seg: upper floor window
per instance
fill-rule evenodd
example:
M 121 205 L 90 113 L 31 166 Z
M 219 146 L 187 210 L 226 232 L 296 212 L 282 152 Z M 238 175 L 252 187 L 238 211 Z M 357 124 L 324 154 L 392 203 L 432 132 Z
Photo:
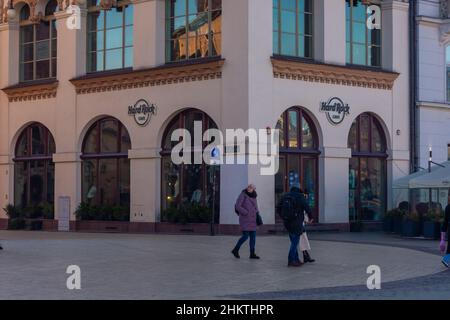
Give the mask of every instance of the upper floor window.
M 133 7 L 129 0 L 118 1 L 116 5 L 109 9 L 105 9 L 100 6 L 100 0 L 89 0 L 88 5 L 88 19 L 87 68 L 88 72 L 93 72 L 125 68 L 133 66 Z
M 446 49 L 446 70 L 447 88 L 447 102 L 450 102 L 450 46 L 447 46 Z
M 45 10 L 44 17 L 37 23 L 30 13 L 30 7 L 25 3 L 20 11 L 20 48 L 19 52 L 20 58 L 20 81 L 23 82 L 42 79 L 56 78 L 57 58 L 57 38 L 56 23 L 54 13 L 57 8 L 57 0 L 50 0 L 47 4 Z
M 221 38 L 222 14 L 222 0 L 166 0 L 166 60 L 169 62 L 207 57 L 220 56 L 222 49 Z
M 312 58 L 313 54 L 313 0 L 273 0 L 273 49 L 275 54 L 308 58 Z
M 346 59 L 348 64 L 352 64 L 379 67 L 381 66 L 381 30 L 376 28 L 370 29 L 367 26 L 367 21 L 373 12 L 369 7 L 373 5 L 380 6 L 375 2 L 364 0 L 346 0 Z

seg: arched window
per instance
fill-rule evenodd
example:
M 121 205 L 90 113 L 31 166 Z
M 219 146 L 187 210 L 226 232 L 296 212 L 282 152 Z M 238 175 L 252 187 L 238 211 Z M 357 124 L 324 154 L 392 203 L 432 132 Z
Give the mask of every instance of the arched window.
M 108 117 L 99 120 L 92 125 L 84 138 L 81 157 L 82 161 L 82 198 L 84 202 L 90 205 L 107 206 L 119 206 L 129 210 L 130 200 L 130 162 L 128 158 L 128 152 L 131 148 L 131 140 L 128 132 L 121 122 L 114 118 Z
M 177 129 L 185 129 L 190 131 L 192 147 L 194 142 L 194 122 L 200 122 L 203 133 L 208 129 L 217 128 L 217 126 L 211 118 L 203 112 L 195 109 L 189 109 L 178 114 L 169 124 L 164 134 L 162 142 L 162 206 L 163 210 L 173 208 L 177 208 L 191 204 L 212 208 L 213 198 L 213 181 L 216 186 L 214 205 L 216 214 L 218 214 L 220 177 L 218 166 L 212 166 L 205 164 L 203 160 L 201 164 L 195 164 L 193 159 L 190 164 L 183 163 L 179 165 L 173 163 L 171 157 L 172 148 L 180 142 L 171 140 L 172 133 Z M 163 215 L 161 220 L 165 221 L 168 218 Z M 209 143 L 204 142 L 204 147 Z M 191 160 L 194 154 L 192 150 Z M 218 221 L 217 215 L 214 221 Z
M 24 82 L 34 80 L 56 78 L 57 64 L 57 37 L 56 22 L 54 14 L 57 9 L 57 0 L 50 0 L 47 4 L 45 10 L 45 16 L 37 23 L 33 21 L 30 16 L 30 8 L 26 3 L 22 8 L 20 12 L 20 81 Z
M 273 0 L 273 46 L 274 54 L 307 58 L 313 58 L 313 0 Z
M 166 58 L 167 62 L 217 56 L 221 56 L 221 52 L 222 0 L 166 0 Z
M 106 10 L 102 8 L 100 0 L 88 0 L 88 40 L 87 47 L 88 55 L 87 68 L 88 72 L 93 72 L 117 69 L 133 67 L 133 30 L 134 10 L 130 0 L 119 0 L 115 6 Z
M 47 203 L 52 204 L 54 201 L 54 173 L 55 171 L 52 156 L 55 151 L 55 142 L 49 130 L 43 124 L 35 123 L 24 129 L 19 138 L 16 145 L 14 163 L 14 202 L 16 206 L 24 208 L 27 207 L 35 207 Z
M 314 218 L 317 223 L 318 215 L 318 157 L 319 153 L 318 146 L 318 137 L 316 129 L 311 119 L 305 111 L 301 108 L 293 107 L 284 112 L 278 121 L 277 127 L 280 131 L 280 157 L 279 170 L 275 177 L 275 182 L 276 204 L 283 193 L 288 192 L 292 186 L 298 186 L 308 194 L 308 198 L 309 204 L 313 211 Z M 275 217 L 279 223 L 279 217 Z
M 380 123 L 372 114 L 366 113 L 361 115 L 353 122 L 348 139 L 348 145 L 352 150 L 352 158 L 350 159 L 349 176 L 349 203 L 350 221 L 375 221 L 380 219 L 386 208 L 386 163 L 387 157 L 386 148 L 386 139 Z

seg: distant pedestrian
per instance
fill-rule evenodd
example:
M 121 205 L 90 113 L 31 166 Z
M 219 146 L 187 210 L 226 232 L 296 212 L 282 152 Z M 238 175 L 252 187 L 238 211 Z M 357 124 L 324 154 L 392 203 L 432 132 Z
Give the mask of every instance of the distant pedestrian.
M 450 196 L 449 194 L 448 200 L 448 204 L 445 210 L 445 217 L 441 230 L 441 235 L 440 250 L 442 254 L 445 252 L 445 241 L 446 233 L 449 241 L 450 239 L 450 230 L 449 226 L 450 220 Z M 448 243 L 447 242 L 447 247 L 446 254 L 450 254 L 450 244 Z
M 247 188 L 242 191 L 237 200 L 235 206 L 235 210 L 239 217 L 239 222 L 242 232 L 242 236 L 238 241 L 235 247 L 232 251 L 232 253 L 236 258 L 240 259 L 239 251 L 242 245 L 250 238 L 250 259 L 261 259 L 255 254 L 256 241 L 257 219 L 259 212 L 257 201 L 257 195 L 255 186 L 251 183 Z
M 300 238 L 303 232 L 303 227 L 305 212 L 310 216 L 310 209 L 304 196 L 301 192 L 300 186 L 296 185 L 291 188 L 290 192 L 282 196 L 277 206 L 278 213 L 283 220 L 285 228 L 287 229 L 291 243 L 288 258 L 288 267 L 300 267 L 303 263 L 299 260 L 298 249 Z
M 308 251 L 311 251 L 311 248 L 309 240 L 307 236 L 306 227 L 307 224 L 313 223 L 314 220 L 310 217 L 310 215 L 305 212 L 304 220 L 303 225 L 303 232 L 300 237 L 300 250 L 302 251 L 303 255 L 303 262 L 306 263 L 311 263 L 315 262 L 315 259 L 312 259 Z M 302 192 L 307 202 L 309 198 L 309 194 L 307 190 L 304 190 L 304 192 L 300 191 Z

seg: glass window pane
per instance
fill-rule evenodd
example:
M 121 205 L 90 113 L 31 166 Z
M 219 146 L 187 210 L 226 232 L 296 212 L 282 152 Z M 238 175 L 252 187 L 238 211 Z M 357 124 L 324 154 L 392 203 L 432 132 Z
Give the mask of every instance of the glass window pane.
M 164 209 L 175 207 L 179 203 L 180 197 L 180 170 L 179 166 L 175 165 L 172 161 L 170 156 L 164 156 L 162 162 L 162 189 L 163 205 Z M 164 221 L 166 217 L 162 217 Z
M 117 177 L 118 170 L 117 163 L 118 159 L 98 159 L 99 165 L 98 169 L 99 173 L 98 184 L 98 198 L 99 204 L 104 205 L 116 205 L 118 197 L 117 191 L 118 183 L 118 175 Z
M 106 51 L 106 53 L 105 70 L 109 70 L 121 68 L 123 67 L 123 63 L 122 58 L 123 58 L 122 49 L 116 49 L 114 50 L 110 50 Z
M 133 27 L 131 26 L 125 28 L 125 46 L 133 46 Z
M 125 9 L 125 25 L 133 25 L 134 21 L 134 6 L 132 5 L 127 5 Z
M 42 21 L 36 25 L 36 41 L 45 40 L 50 38 L 50 23 L 47 21 Z
M 120 177 L 119 184 L 119 205 L 125 207 L 125 208 L 129 208 L 130 204 L 130 163 L 129 159 L 125 158 L 118 159 L 119 163 L 119 173 Z
M 289 127 L 288 129 L 289 147 L 292 148 L 297 148 L 299 147 L 298 138 L 298 113 L 295 111 L 289 111 L 288 116 Z
M 98 52 L 94 52 L 89 54 L 88 69 L 91 72 L 99 71 L 103 71 L 104 69 L 104 51 L 100 51 Z
M 98 142 L 98 133 L 97 126 L 94 127 L 94 128 L 89 131 L 84 141 L 84 145 L 83 152 L 84 154 L 93 153 L 99 153 Z
M 33 25 L 29 25 L 25 26 L 21 26 L 20 28 L 20 31 L 21 43 L 25 43 L 32 42 L 34 38 L 34 29 Z
M 103 50 L 104 48 L 104 32 L 102 31 L 98 32 L 89 32 L 88 35 L 88 52 L 92 51 L 96 51 Z
M 82 171 L 83 175 L 82 179 L 83 201 L 91 205 L 95 205 L 98 202 L 97 198 L 98 194 L 97 189 L 98 183 L 97 168 L 98 160 L 84 160 L 82 163 Z
M 22 134 L 19 141 L 18 140 L 16 152 L 16 156 L 28 156 L 28 130 L 25 130 Z
M 29 205 L 35 206 L 40 204 L 46 199 L 46 195 L 44 194 L 45 188 L 45 178 L 46 174 L 45 167 L 45 161 L 30 161 L 30 186 L 29 190 L 30 194 L 29 196 L 30 200 Z
M 296 0 L 281 0 L 281 8 L 284 9 L 294 11 L 296 10 Z
M 32 150 L 32 154 L 35 155 L 41 155 L 45 154 L 45 140 L 44 135 L 45 129 L 41 126 L 37 126 L 37 125 L 31 127 L 31 132 Z
M 364 44 L 366 43 L 366 31 L 367 27 L 365 23 L 353 23 L 352 36 L 352 41 L 357 43 Z
M 295 34 L 288 34 L 284 33 L 282 34 L 281 43 L 281 54 L 284 55 L 295 56 L 296 54 L 296 39 Z
M 279 141 L 280 147 L 285 147 L 285 139 L 284 122 L 284 116 L 280 117 L 277 123 L 276 129 L 280 130 L 279 131 Z
M 131 140 L 129 135 L 128 132 L 124 126 L 122 126 L 121 131 L 121 152 L 123 153 L 127 153 L 129 152 L 127 151 L 131 149 Z
M 105 11 L 103 10 L 99 10 L 101 11 L 92 12 L 88 14 L 88 30 L 91 31 L 99 30 L 103 30 L 104 28 L 105 20 L 104 22 L 105 16 Z
M 372 152 L 385 152 L 386 150 L 385 144 L 382 132 L 381 132 L 379 126 L 374 123 L 372 123 Z
M 36 60 L 38 60 L 49 59 L 50 57 L 50 43 L 51 42 L 47 41 L 36 42 Z
M 183 196 L 182 203 L 188 203 L 201 204 L 203 199 L 204 194 L 203 185 L 203 174 L 201 165 L 184 165 L 183 176 Z
M 365 45 L 358 45 L 354 44 L 353 47 L 353 59 L 352 63 L 355 64 L 362 65 L 366 65 L 366 49 L 367 49 Z
M 38 79 L 42 79 L 49 78 L 50 76 L 50 60 L 42 60 L 44 61 L 40 61 L 36 62 L 36 78 Z
M 350 221 L 354 221 L 358 220 L 358 201 L 359 203 L 358 194 L 359 169 L 359 159 L 356 157 L 352 157 L 349 162 L 349 215 Z
M 114 28 L 116 29 L 107 30 L 106 33 L 106 49 L 108 49 L 119 48 L 123 46 L 123 29 L 121 28 Z
M 369 139 L 370 131 L 370 117 L 366 115 L 361 115 L 360 118 L 360 151 L 365 152 L 369 152 L 370 150 L 370 143 Z
M 32 42 L 31 44 L 27 44 L 22 46 L 21 55 L 21 62 L 26 62 L 34 60 L 34 45 Z
M 307 122 L 305 118 L 302 118 L 302 148 L 313 149 L 314 147 L 314 134 L 308 122 Z
M 112 9 L 104 12 L 106 12 L 106 28 L 109 29 L 109 28 L 122 27 L 124 22 L 124 17 L 122 8 L 116 8 L 112 8 Z
M 289 155 L 287 156 L 288 162 L 288 190 L 295 186 L 299 187 L 300 185 L 300 164 L 299 157 L 296 155 Z
M 124 66 L 125 68 L 132 67 L 133 67 L 133 47 L 127 47 L 129 48 L 125 48 L 125 57 Z
M 28 201 L 27 199 L 28 197 L 27 188 L 28 190 L 28 162 L 16 162 L 14 165 L 14 204 L 18 207 L 22 208 L 26 206 Z
M 21 77 L 22 81 L 28 81 L 33 80 L 34 76 L 33 75 L 33 64 L 31 61 L 30 63 L 26 63 L 21 65 Z
M 295 33 L 296 31 L 296 15 L 295 11 L 283 11 L 285 10 L 281 11 L 281 31 L 284 32 L 291 33 Z
M 303 178 L 302 187 L 306 195 L 306 198 L 310 208 L 314 209 L 317 205 L 316 200 L 316 193 L 317 189 L 316 182 L 316 159 L 312 158 L 303 158 Z
M 47 165 L 47 170 L 46 175 L 47 173 L 47 182 L 46 187 L 47 185 L 47 190 L 46 199 L 47 203 L 54 203 L 54 195 L 55 175 L 55 166 L 53 162 L 46 161 Z
M 353 152 L 357 152 L 358 151 L 357 138 L 357 120 L 355 120 L 352 125 L 350 131 L 349 135 L 348 144 L 349 148 L 351 148 Z
M 103 120 L 100 125 L 101 133 L 101 152 L 104 153 L 113 153 L 111 152 L 118 153 L 118 124 L 116 120 Z

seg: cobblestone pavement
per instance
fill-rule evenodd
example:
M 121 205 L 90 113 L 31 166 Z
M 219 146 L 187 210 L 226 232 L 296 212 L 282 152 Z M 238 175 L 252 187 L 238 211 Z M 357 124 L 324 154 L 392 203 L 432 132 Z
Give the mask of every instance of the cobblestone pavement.
M 0 237 L 5 248 L 0 254 L 0 299 L 214 299 L 218 298 L 255 299 L 325 299 L 420 298 L 450 298 L 450 275 L 441 264 L 436 241 L 406 240 L 380 234 L 311 234 L 313 255 L 317 262 L 298 269 L 286 268 L 289 241 L 286 236 L 266 236 L 257 238 L 257 252 L 263 259 L 259 261 L 249 260 L 247 244 L 241 251 L 242 258 L 238 260 L 231 256 L 230 250 L 238 238 L 221 236 L 212 237 L 202 236 L 62 233 L 0 231 Z M 365 286 L 367 265 L 380 265 L 382 272 L 382 291 L 369 291 Z M 80 265 L 82 278 L 82 290 L 69 291 L 66 287 L 66 268 L 70 265 Z

